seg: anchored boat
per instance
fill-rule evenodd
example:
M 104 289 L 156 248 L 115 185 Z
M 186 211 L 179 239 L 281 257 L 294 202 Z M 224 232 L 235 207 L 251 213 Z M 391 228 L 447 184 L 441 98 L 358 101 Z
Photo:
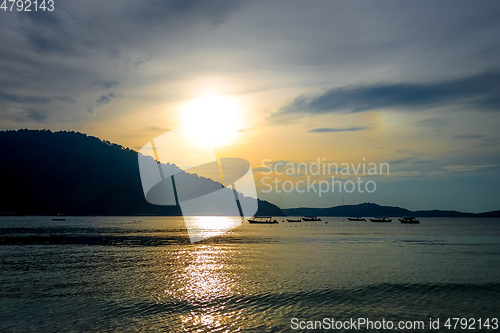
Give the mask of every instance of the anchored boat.
M 248 221 L 249 223 L 254 224 L 277 224 L 279 223 L 275 220 L 272 220 L 272 217 L 254 217 L 250 219 L 248 219 Z
M 302 220 L 305 221 L 321 221 L 321 219 L 316 216 L 305 216 L 307 217 L 303 217 Z
M 391 219 L 387 217 L 375 217 L 369 220 L 372 222 L 392 222 L 392 219 Z
M 401 223 L 420 223 L 419 220 L 418 220 L 414 217 L 403 217 L 399 218 L 399 220 Z

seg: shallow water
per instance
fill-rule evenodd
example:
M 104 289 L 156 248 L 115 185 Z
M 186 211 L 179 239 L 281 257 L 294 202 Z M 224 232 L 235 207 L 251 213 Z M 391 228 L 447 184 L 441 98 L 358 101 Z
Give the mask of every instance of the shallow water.
M 445 318 L 498 318 L 500 307 L 500 219 L 422 218 L 419 225 L 403 225 L 399 223 L 350 222 L 341 218 L 323 218 L 323 222 L 281 223 L 274 225 L 243 225 L 226 234 L 192 244 L 184 228 L 184 219 L 177 217 L 67 217 L 65 221 L 52 221 L 52 217 L 1 217 L 0 225 L 0 331 L 16 332 L 97 331 L 234 332 L 292 332 L 290 319 L 309 320 L 367 318 L 371 320 L 424 321 L 426 325 L 422 331 L 439 331 L 428 327 L 429 318 L 440 318 L 440 331 L 460 331 L 443 328 Z

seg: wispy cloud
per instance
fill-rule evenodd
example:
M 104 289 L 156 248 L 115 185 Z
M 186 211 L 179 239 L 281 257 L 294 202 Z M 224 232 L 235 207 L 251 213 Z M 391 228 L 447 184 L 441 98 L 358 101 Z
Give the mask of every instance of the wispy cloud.
M 450 119 L 442 117 L 436 117 L 432 118 L 421 120 L 416 123 L 417 126 L 426 127 L 436 129 L 441 129 L 446 127 L 450 125 Z
M 103 106 L 109 103 L 114 99 L 117 97 L 113 94 L 111 93 L 106 95 L 101 95 L 96 101 L 96 105 L 100 107 L 101 106 Z
M 481 147 L 488 147 L 500 145 L 500 138 L 483 138 L 482 140 L 481 138 L 481 143 L 478 145 Z
M 165 133 L 169 131 L 170 131 L 170 129 L 163 127 L 154 126 L 150 126 L 143 129 L 147 132 Z
M 478 139 L 486 137 L 484 135 L 472 134 L 458 134 L 460 135 L 455 135 L 454 138 L 461 139 Z
M 497 164 L 488 164 L 486 165 L 454 165 L 444 166 L 443 169 L 453 172 L 466 172 L 475 171 L 487 168 L 496 167 L 500 166 Z
M 307 131 L 310 133 L 325 133 L 344 132 L 349 132 L 360 131 L 370 129 L 369 127 L 352 127 L 348 128 L 318 128 Z
M 38 123 L 45 123 L 47 120 L 47 116 L 44 112 L 36 110 L 31 110 L 26 114 L 26 118 L 33 120 Z
M 22 34 L 30 47 L 40 53 L 51 53 L 64 55 L 85 56 L 96 50 L 102 50 L 115 57 L 120 55 L 123 44 L 136 43 L 146 39 L 151 32 L 185 29 L 201 22 L 207 22 L 211 24 L 217 24 L 225 20 L 232 11 L 241 5 L 241 1 L 220 0 L 208 1 L 198 0 L 150 0 L 147 5 L 132 1 L 122 1 L 118 6 L 116 2 L 110 11 L 108 5 L 80 3 L 58 3 L 58 9 L 49 14 L 39 11 L 27 12 L 23 17 Z M 100 11 L 101 15 L 89 14 L 89 11 Z M 112 29 L 116 24 L 120 24 L 121 29 Z
M 40 124 L 47 124 L 49 120 L 48 112 L 46 110 L 35 108 L 28 107 L 26 108 L 22 108 L 17 114 L 9 115 L 6 119 L 20 123 L 30 123 L 34 122 Z
M 10 103 L 31 104 L 48 104 L 51 100 L 51 98 L 46 97 L 32 96 L 17 94 L 6 93 L 0 92 L 0 103 Z
M 6 118 L 13 121 L 23 123 L 30 120 L 39 123 L 48 123 L 50 110 L 57 109 L 61 106 L 57 104 L 63 103 L 66 108 L 68 104 L 73 104 L 77 102 L 74 98 L 67 96 L 32 96 L 21 94 L 16 94 L 0 92 L 0 112 L 7 113 Z M 7 114 L 10 109 L 14 109 L 18 112 L 11 114 Z
M 96 113 L 96 109 L 104 106 L 108 104 L 118 97 L 118 96 L 112 93 L 108 93 L 110 94 L 99 96 L 95 102 L 95 106 L 93 107 L 88 107 L 87 112 L 90 114 L 94 114 Z
M 97 80 L 99 81 L 94 81 L 94 83 L 95 85 L 105 89 L 111 88 L 119 85 L 121 83 L 117 81 L 107 80 Z
M 279 110 L 278 114 L 325 114 L 337 112 L 344 113 L 351 113 L 362 112 L 380 109 L 420 110 L 462 103 L 477 109 L 492 111 L 500 111 L 500 72 L 494 71 L 451 80 L 426 83 L 412 83 L 378 84 L 350 86 L 335 88 L 318 95 L 301 95 L 295 98 L 290 104 L 286 105 Z
M 109 104 L 112 100 L 121 96 L 121 91 L 127 90 L 142 91 L 145 85 L 155 85 L 157 75 L 172 78 L 165 73 L 180 70 L 178 66 L 167 66 L 154 73 L 155 77 L 140 84 L 126 78 L 138 74 L 140 65 L 153 59 L 164 58 L 165 62 L 176 61 L 176 51 L 183 54 L 197 42 L 192 40 L 203 39 L 210 29 L 215 29 L 230 18 L 234 12 L 248 5 L 240 0 L 216 0 L 212 1 L 194 0 L 149 0 L 147 5 L 132 0 L 112 1 L 113 5 L 97 2 L 90 3 L 78 1 L 56 3 L 56 10 L 49 12 L 25 12 L 26 15 L 8 14 L 0 21 L 0 59 L 0 120 L 22 123 L 33 118 L 26 118 L 28 106 L 47 114 L 46 123 L 69 122 L 85 122 L 89 120 L 88 114 L 97 114 L 98 108 Z M 71 108 L 57 105 L 68 101 L 53 96 L 71 95 L 75 104 Z M 148 78 L 149 73 L 146 69 L 140 75 Z M 171 99 L 173 94 L 160 98 Z M 119 87 L 120 91 L 108 91 Z M 138 84 L 142 88 L 135 90 Z

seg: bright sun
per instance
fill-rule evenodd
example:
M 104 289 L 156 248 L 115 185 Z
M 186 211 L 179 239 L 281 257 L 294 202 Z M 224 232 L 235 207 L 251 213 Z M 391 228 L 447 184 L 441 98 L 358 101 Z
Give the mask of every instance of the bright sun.
M 215 145 L 224 145 L 229 144 L 235 140 L 238 134 L 238 130 L 243 129 L 242 109 L 236 100 L 228 97 L 220 96 L 211 96 L 209 97 L 201 98 L 187 103 L 182 109 L 182 119 L 184 127 L 189 135 L 197 144 L 204 145 L 208 144 Z

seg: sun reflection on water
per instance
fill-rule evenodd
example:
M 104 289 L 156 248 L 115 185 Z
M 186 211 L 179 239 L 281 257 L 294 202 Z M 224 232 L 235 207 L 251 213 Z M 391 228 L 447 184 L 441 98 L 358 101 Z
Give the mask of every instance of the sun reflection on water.
M 165 288 L 163 297 L 177 303 L 186 303 L 197 308 L 181 314 L 179 319 L 183 330 L 193 332 L 210 330 L 221 331 L 233 331 L 238 329 L 233 326 L 242 315 L 243 309 L 227 309 L 228 303 L 232 301 L 233 297 L 240 294 L 240 287 L 237 281 L 239 277 L 236 272 L 234 266 L 238 253 L 229 245 L 195 245 L 193 248 L 179 251 L 176 260 L 177 270 L 171 275 L 165 277 L 169 283 Z
M 232 229 L 242 225 L 244 221 L 241 217 L 232 217 L 210 216 L 199 216 L 195 217 L 186 217 L 184 218 L 187 229 L 188 228 L 191 240 L 195 239 L 199 239 L 199 240 L 221 235 Z

